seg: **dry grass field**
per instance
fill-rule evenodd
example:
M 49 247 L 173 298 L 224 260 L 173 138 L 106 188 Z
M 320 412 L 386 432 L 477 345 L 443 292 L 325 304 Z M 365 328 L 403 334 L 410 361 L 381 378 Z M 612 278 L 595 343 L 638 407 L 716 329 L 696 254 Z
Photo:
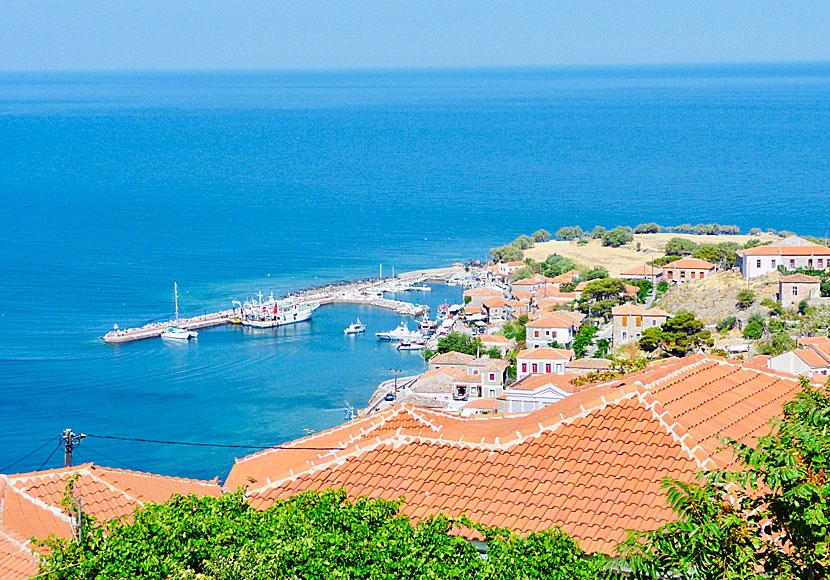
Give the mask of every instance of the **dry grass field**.
M 662 256 L 665 245 L 670 239 L 678 237 L 692 240 L 699 244 L 706 243 L 734 242 L 744 244 L 751 239 L 757 239 L 763 242 L 780 240 L 778 236 L 763 234 L 759 236 L 739 235 L 701 235 L 670 233 L 659 233 L 655 234 L 634 234 L 634 241 L 619 248 L 603 247 L 599 239 L 591 240 L 588 244 L 579 245 L 574 241 L 553 241 L 538 243 L 532 248 L 525 251 L 524 256 L 541 262 L 553 253 L 570 258 L 587 267 L 602 266 L 607 268 L 611 276 L 617 276 L 622 272 L 643 264 L 655 258 Z M 642 246 L 640 251 L 636 250 L 637 241 Z

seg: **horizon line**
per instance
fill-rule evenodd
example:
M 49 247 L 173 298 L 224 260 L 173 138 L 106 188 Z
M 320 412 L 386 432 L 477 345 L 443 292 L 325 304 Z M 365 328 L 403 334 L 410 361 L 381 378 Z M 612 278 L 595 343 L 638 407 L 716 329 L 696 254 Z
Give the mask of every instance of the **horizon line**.
M 213 68 L 206 67 L 192 68 L 137 68 L 19 69 L 0 69 L 0 74 L 66 74 L 173 73 L 340 73 L 345 74 L 375 72 L 461 72 L 484 71 L 553 71 L 649 69 L 685 68 L 689 69 L 722 67 L 727 68 L 783 66 L 830 66 L 830 60 L 760 60 L 758 61 L 704 61 L 604 63 L 531 65 L 524 64 L 508 65 L 472 65 L 400 66 L 310 67 L 259 67 Z

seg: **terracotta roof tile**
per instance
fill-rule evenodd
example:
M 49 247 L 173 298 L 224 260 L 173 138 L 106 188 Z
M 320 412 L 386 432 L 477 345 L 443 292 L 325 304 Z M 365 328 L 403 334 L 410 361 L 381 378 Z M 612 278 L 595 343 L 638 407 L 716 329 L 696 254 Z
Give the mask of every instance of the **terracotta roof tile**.
M 663 270 L 676 269 L 698 269 L 711 270 L 716 269 L 716 265 L 696 258 L 681 258 L 663 266 Z
M 789 283 L 809 283 L 818 284 L 821 282 L 821 278 L 817 276 L 812 276 L 804 274 L 799 273 L 794 275 L 781 276 L 779 279 L 780 282 Z

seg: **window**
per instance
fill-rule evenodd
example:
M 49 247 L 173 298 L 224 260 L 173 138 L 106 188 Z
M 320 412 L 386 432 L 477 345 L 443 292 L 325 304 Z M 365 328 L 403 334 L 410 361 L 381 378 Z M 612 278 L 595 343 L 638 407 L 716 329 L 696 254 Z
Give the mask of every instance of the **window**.
M 793 296 L 797 296 L 798 294 L 798 288 L 797 286 L 793 286 L 792 291 Z
M 682 270 L 681 269 L 680 275 L 681 279 L 684 279 L 686 276 L 686 271 Z
M 694 279 L 696 278 L 696 272 L 692 271 L 691 274 L 691 278 Z
M 495 373 L 490 373 L 489 376 L 489 380 L 492 382 L 496 381 L 495 380 Z
M 537 373 L 538 371 L 538 367 L 537 363 L 532 363 L 532 373 Z
M 623 331 L 622 334 L 622 341 L 626 341 L 627 339 L 627 332 Z
M 547 373 L 551 373 L 551 365 L 550 363 L 546 363 L 545 368 L 545 372 Z
M 556 366 L 556 370 L 558 373 L 562 373 L 564 371 L 563 366 L 561 363 L 557 363 Z
M 491 397 L 495 397 L 495 391 L 494 389 L 490 389 L 489 392 L 489 396 Z
M 539 330 L 535 330 L 534 333 L 534 337 L 539 338 L 540 334 L 540 332 Z
M 811 257 L 809 260 L 808 258 L 808 269 L 813 269 L 813 261 Z
M 527 363 L 522 363 L 521 368 L 522 372 L 525 373 L 527 372 Z
M 776 260 L 774 257 L 771 261 L 771 265 L 773 269 L 774 268 L 776 267 Z
M 657 321 L 656 319 L 652 319 L 652 325 L 653 327 L 657 326 Z
M 642 316 L 639 316 L 639 315 L 635 317 L 635 324 L 637 327 L 641 327 L 642 325 Z
M 790 268 L 794 269 L 796 267 L 796 263 L 795 259 L 790 259 Z
M 628 324 L 628 316 L 624 315 L 621 318 L 621 325 L 623 326 L 627 326 Z
M 670 270 L 667 272 L 668 276 L 667 276 L 669 280 L 672 280 L 673 278 L 673 271 Z
M 824 259 L 820 258 L 817 261 L 817 265 L 819 269 L 823 269 L 823 260 Z
M 758 259 L 756 264 L 757 268 L 761 268 L 762 261 L 760 260 L 762 259 Z

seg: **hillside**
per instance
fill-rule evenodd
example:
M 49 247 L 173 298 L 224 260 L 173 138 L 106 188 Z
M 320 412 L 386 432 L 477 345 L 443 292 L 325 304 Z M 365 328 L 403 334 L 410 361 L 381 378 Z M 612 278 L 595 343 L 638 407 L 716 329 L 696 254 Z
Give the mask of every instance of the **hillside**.
M 729 315 L 735 315 L 740 312 L 736 305 L 738 292 L 747 288 L 747 283 L 737 269 L 718 273 L 706 279 L 672 286 L 656 304 L 660 307 L 672 313 L 682 309 L 694 312 L 702 320 L 707 324 L 712 324 Z M 773 273 L 767 276 L 751 280 L 748 287 L 757 295 L 753 308 L 766 298 L 774 299 L 778 289 L 778 273 Z
M 599 239 L 593 239 L 587 244 L 579 245 L 574 241 L 551 241 L 539 243 L 524 252 L 524 258 L 529 257 L 537 261 L 543 261 L 550 255 L 555 253 L 572 259 L 579 263 L 589 267 L 602 265 L 607 268 L 611 276 L 616 276 L 622 272 L 644 264 L 653 259 L 664 255 L 663 249 L 669 240 L 676 237 L 692 240 L 697 243 L 714 244 L 724 242 L 735 242 L 742 245 L 751 239 L 762 241 L 779 241 L 781 238 L 767 234 L 757 236 L 741 235 L 702 235 L 671 233 L 658 233 L 656 234 L 634 234 L 634 241 L 619 248 L 603 247 Z M 636 246 L 639 241 L 642 250 L 637 251 Z

